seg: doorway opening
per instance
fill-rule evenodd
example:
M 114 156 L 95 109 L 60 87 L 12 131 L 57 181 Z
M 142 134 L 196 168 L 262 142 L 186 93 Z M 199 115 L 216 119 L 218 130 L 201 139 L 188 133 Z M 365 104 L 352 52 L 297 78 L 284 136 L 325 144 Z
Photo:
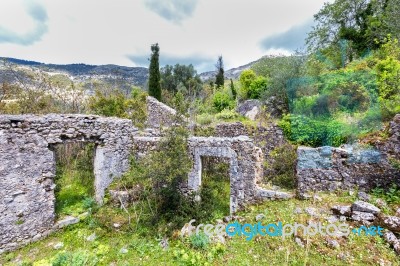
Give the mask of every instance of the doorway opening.
M 76 216 L 83 213 L 88 209 L 92 207 L 95 203 L 94 197 L 95 193 L 94 159 L 95 151 L 95 144 L 79 142 L 71 143 L 67 142 L 62 144 L 55 145 L 53 148 L 56 161 L 56 176 L 54 181 L 56 186 L 55 191 L 55 196 L 56 200 L 55 207 L 55 212 L 58 219 L 65 216 Z
M 201 198 L 203 203 L 209 205 L 207 211 L 209 212 L 208 216 L 212 219 L 219 219 L 230 214 L 230 201 L 231 197 L 230 180 L 230 176 L 229 172 L 230 166 L 229 158 L 225 158 L 209 156 L 201 156 L 202 173 L 201 174 Z

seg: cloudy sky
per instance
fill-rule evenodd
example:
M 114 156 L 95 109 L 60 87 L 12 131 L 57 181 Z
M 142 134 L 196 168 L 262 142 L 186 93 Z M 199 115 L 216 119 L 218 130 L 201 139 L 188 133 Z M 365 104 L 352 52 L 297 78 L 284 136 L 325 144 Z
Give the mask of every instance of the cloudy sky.
M 282 53 L 288 54 L 304 45 L 304 38 L 311 27 L 313 15 L 320 9 L 326 0 L 160 0 L 0 0 L 0 57 L 12 57 L 48 63 L 64 64 L 75 63 L 98 64 L 115 64 L 129 66 L 148 66 L 151 44 L 158 42 L 160 46 L 160 56 L 161 64 L 193 64 L 199 72 L 212 70 L 219 54 L 223 56 L 226 69 L 239 66 L 255 60 L 264 55 Z

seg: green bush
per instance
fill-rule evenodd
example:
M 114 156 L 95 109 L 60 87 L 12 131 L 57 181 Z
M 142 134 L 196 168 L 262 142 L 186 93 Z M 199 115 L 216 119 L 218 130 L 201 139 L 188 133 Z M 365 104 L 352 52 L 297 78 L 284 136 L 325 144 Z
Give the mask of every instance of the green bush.
M 196 249 L 205 249 L 208 245 L 210 242 L 209 237 L 203 233 L 202 232 L 198 234 L 193 234 L 189 237 L 189 241 L 192 247 Z
M 241 74 L 239 79 L 240 81 L 241 86 L 240 93 L 241 98 L 246 99 L 258 99 L 267 88 L 268 84 L 268 80 L 266 77 L 262 76 L 257 76 L 254 72 L 253 70 L 249 69 L 248 70 L 244 70 Z
M 213 115 L 206 113 L 202 114 L 201 114 L 196 117 L 196 122 L 201 125 L 208 125 L 212 123 L 214 118 Z
M 230 109 L 234 108 L 235 104 L 235 102 L 229 93 L 225 90 L 220 90 L 216 92 L 213 97 L 213 105 L 217 112 L 220 112 L 225 109 Z
M 57 254 L 52 263 L 53 266 L 86 266 L 95 265 L 97 264 L 97 260 L 95 256 L 91 255 L 88 254 L 82 251 L 80 251 L 75 253 L 69 252 L 62 252 Z
M 271 162 L 264 165 L 270 170 L 266 180 L 271 182 L 275 185 L 285 188 L 290 189 L 294 189 L 296 186 L 296 172 L 295 174 L 296 167 L 297 153 L 296 147 L 289 144 L 284 144 L 277 147 L 271 151 L 269 155 L 272 160 L 268 160 Z
M 267 88 L 268 84 L 268 79 L 262 76 L 258 76 L 255 80 L 252 81 L 250 85 L 247 93 L 247 97 L 251 99 L 258 99 Z
M 297 144 L 315 147 L 328 145 L 329 146 L 339 146 L 344 143 L 350 138 L 350 134 L 347 129 L 347 126 L 335 120 L 331 119 L 320 120 L 312 119 L 304 116 L 286 115 L 277 123 L 283 130 L 286 137 L 291 141 Z
M 216 114 L 216 118 L 222 120 L 229 120 L 234 119 L 239 117 L 239 114 L 233 110 L 225 109 L 220 112 L 221 113 Z
M 89 105 L 90 111 L 94 113 L 94 114 L 111 117 L 118 117 L 131 119 L 134 125 L 142 129 L 147 118 L 146 98 L 147 94 L 142 90 L 138 88 L 133 88 L 132 92 L 130 97 L 126 97 L 122 92 L 118 91 L 114 91 L 110 94 L 106 94 L 99 91 L 96 91 L 94 96 L 89 98 Z

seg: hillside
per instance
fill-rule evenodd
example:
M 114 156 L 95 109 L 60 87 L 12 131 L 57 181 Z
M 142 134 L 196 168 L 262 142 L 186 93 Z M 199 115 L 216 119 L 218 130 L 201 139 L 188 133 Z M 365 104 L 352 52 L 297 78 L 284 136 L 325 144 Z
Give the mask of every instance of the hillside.
M 39 70 L 52 76 L 57 74 L 61 74 L 67 76 L 72 81 L 85 84 L 92 80 L 96 80 L 111 83 L 116 82 L 124 86 L 134 86 L 145 87 L 148 76 L 148 69 L 144 67 L 129 67 L 110 64 L 104 65 L 89 65 L 80 63 L 63 65 L 61 64 L 49 64 L 21 59 L 0 57 L 0 61 L 5 61 L 12 64 L 18 69 L 23 68 L 33 70 Z M 260 60 L 256 60 L 245 65 L 233 68 L 225 71 L 225 79 L 238 79 L 242 71 L 247 69 Z M 15 81 L 15 79 L 0 63 L 0 83 L 4 80 L 11 82 Z M 209 80 L 215 77 L 216 73 L 215 71 L 207 71 L 199 74 L 200 79 L 203 81 Z
M 1 61 L 5 60 L 13 65 L 18 69 L 22 68 L 34 70 L 39 70 L 50 75 L 61 74 L 65 75 L 72 81 L 85 83 L 91 80 L 97 80 L 107 82 L 113 82 L 117 81 L 125 84 L 126 85 L 144 87 L 148 76 L 148 72 L 147 68 L 139 67 L 129 67 L 114 65 L 97 65 L 75 64 L 60 65 L 58 64 L 48 64 L 12 58 L 0 58 Z M 0 66 L 0 83 L 6 78 L 4 77 L 10 78 L 10 76 L 5 69 L 6 68 Z

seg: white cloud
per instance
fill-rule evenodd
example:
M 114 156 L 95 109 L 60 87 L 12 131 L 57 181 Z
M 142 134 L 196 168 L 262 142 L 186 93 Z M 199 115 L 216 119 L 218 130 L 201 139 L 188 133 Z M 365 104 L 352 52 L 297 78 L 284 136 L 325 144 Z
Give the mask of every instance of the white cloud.
M 198 0 L 165 0 L 161 1 L 157 0 L 144 0 L 145 4 L 148 8 L 167 20 L 180 24 L 179 23 L 183 20 L 188 17 L 190 17 L 195 9 Z
M 7 8 L 0 9 L 0 43 L 11 43 L 21 45 L 29 45 L 40 40 L 43 35 L 47 32 L 47 13 L 44 7 L 35 1 L 26 2 L 15 0 L 12 1 L 8 0 L 4 0 L 3 5 L 7 3 Z
M 245 64 L 271 52 L 286 52 L 280 47 L 271 51 L 260 46 L 260 42 L 267 36 L 284 32 L 296 25 L 303 23 L 321 8 L 324 0 L 308 0 L 304 1 L 288 0 L 273 1 L 265 0 L 232 1 L 226 0 L 197 0 L 197 4 L 186 6 L 177 6 L 182 1 L 168 0 L 176 6 L 168 9 L 164 6 L 168 14 L 178 14 L 176 18 L 167 19 L 164 12 L 151 10 L 142 0 L 56 0 L 42 0 L 38 2 L 44 7 L 48 18 L 46 24 L 48 30 L 40 39 L 29 45 L 23 46 L 10 43 L 0 43 L 0 56 L 13 57 L 43 62 L 56 63 L 119 64 L 128 66 L 143 65 L 143 60 L 133 60 L 150 56 L 150 45 L 158 42 L 161 49 L 161 60 L 170 64 L 190 61 L 201 70 L 213 70 L 218 55 L 223 55 L 226 69 Z M 0 0 L 0 26 L 18 34 L 29 32 L 35 29 L 35 19 L 26 12 L 27 0 L 22 2 L 19 7 L 12 4 L 15 0 Z M 2 17 L 3 12 L 9 15 L 8 21 Z

